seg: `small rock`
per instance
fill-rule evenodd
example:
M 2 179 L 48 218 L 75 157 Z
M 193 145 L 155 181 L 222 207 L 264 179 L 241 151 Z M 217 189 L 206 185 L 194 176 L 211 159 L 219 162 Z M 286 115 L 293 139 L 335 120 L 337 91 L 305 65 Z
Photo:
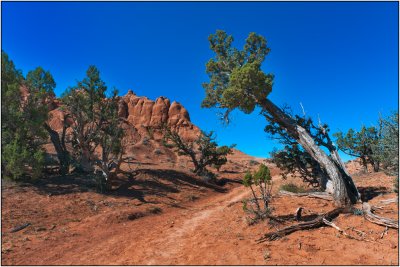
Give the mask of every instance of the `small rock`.
M 46 231 L 47 229 L 44 227 L 39 227 L 35 230 L 38 232 L 42 231 Z

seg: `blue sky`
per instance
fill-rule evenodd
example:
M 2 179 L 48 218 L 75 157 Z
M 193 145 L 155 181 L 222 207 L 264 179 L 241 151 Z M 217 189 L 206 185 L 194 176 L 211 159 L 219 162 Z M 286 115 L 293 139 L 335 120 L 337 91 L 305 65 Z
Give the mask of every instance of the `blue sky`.
M 99 2 L 95 3 L 81 2 L 2 2 L 2 48 L 24 73 L 39 66 L 51 71 L 57 83 L 56 94 L 60 95 L 65 89 L 84 77 L 87 68 L 91 63 L 98 67 L 109 88 L 117 87 L 122 95 L 130 88 L 137 94 L 154 99 L 162 95 L 181 103 L 187 108 L 194 123 L 204 130 L 215 130 L 220 144 L 237 144 L 237 148 L 251 155 L 267 157 L 274 146 L 280 147 L 264 133 L 265 121 L 255 112 L 249 116 L 235 111 L 231 125 L 223 126 L 219 120 L 215 110 L 199 107 L 205 94 L 201 84 L 209 80 L 205 72 L 205 63 L 213 56 L 207 40 L 208 35 L 221 28 L 234 36 L 234 44 L 241 48 L 249 32 L 256 32 L 266 37 L 271 51 L 263 65 L 263 70 L 275 74 L 274 88 L 269 98 L 278 105 L 289 104 L 295 112 L 301 113 L 300 102 L 304 106 L 306 113 L 329 124 L 333 132 L 354 128 L 359 129 L 363 123 L 369 127 L 376 122 L 379 113 L 385 115 L 398 108 L 398 2 L 297 2 L 187 2 L 183 3 L 137 2 Z

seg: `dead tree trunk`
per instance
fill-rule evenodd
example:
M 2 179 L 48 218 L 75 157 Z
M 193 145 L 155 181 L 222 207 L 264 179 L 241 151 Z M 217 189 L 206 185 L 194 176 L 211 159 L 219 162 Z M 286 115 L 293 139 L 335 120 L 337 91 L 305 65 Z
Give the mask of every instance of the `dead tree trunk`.
M 61 141 L 58 132 L 54 130 L 46 123 L 44 123 L 44 127 L 49 134 L 54 147 L 56 151 L 59 162 L 60 168 L 60 175 L 64 175 L 68 173 L 69 163 L 69 154 L 67 150 L 66 149 L 64 140 L 65 136 L 65 130 L 64 128 Z
M 325 170 L 333 184 L 333 196 L 335 205 L 339 207 L 348 206 L 356 203 L 359 199 L 360 195 L 352 179 L 345 168 L 338 155 L 336 150 L 332 146 L 331 157 L 328 156 L 315 142 L 311 135 L 304 128 L 299 125 L 288 115 L 269 100 L 265 99 L 266 100 L 259 104 L 263 107 L 263 112 L 267 112 L 280 125 L 285 128 L 289 135 L 293 137 L 320 165 Z

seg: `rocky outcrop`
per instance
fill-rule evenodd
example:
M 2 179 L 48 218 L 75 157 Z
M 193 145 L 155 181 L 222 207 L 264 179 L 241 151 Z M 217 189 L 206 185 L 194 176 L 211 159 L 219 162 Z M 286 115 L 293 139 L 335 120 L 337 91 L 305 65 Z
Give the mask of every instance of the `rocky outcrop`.
M 147 98 L 138 96 L 129 89 L 127 95 L 119 97 L 119 109 L 118 113 L 121 118 L 125 118 L 128 124 L 126 128 L 130 140 L 139 140 L 145 138 L 149 138 L 158 141 L 162 139 L 161 127 L 167 126 L 176 131 L 181 135 L 184 140 L 191 141 L 196 139 L 200 132 L 198 127 L 191 123 L 188 111 L 179 103 L 175 101 L 171 104 L 168 98 L 161 96 L 154 101 Z M 50 127 L 57 131 L 61 131 L 65 117 L 63 112 L 60 108 L 61 104 L 58 99 L 52 99 L 49 104 L 50 115 L 49 122 Z
M 127 94 L 120 98 L 119 107 L 119 113 L 121 117 L 126 118 L 129 123 L 137 129 L 139 133 L 143 136 L 149 135 L 149 131 L 151 131 L 150 137 L 157 140 L 161 139 L 162 137 L 160 130 L 163 126 L 167 126 L 178 132 L 185 140 L 191 141 L 195 139 L 200 132 L 199 128 L 191 123 L 188 111 L 179 103 L 175 101 L 170 104 L 170 100 L 168 98 L 161 96 L 154 101 L 149 99 L 146 97 L 139 97 L 130 90 L 129 90 Z

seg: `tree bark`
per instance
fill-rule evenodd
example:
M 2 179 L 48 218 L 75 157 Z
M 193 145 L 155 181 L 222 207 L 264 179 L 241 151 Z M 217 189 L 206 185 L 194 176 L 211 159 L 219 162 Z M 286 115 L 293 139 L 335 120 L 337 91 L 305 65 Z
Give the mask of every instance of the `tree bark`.
M 374 172 L 379 172 L 380 168 L 380 164 L 379 161 L 375 161 L 374 160 L 373 165 Z
M 268 112 L 276 121 L 278 123 L 287 130 L 287 131 L 321 166 L 325 170 L 333 184 L 333 196 L 335 205 L 339 207 L 348 206 L 354 204 L 359 200 L 360 196 L 356 187 L 352 179 L 349 175 L 336 151 L 331 151 L 331 157 L 328 156 L 315 142 L 306 129 L 296 124 L 296 122 L 269 100 L 265 99 L 264 103 L 260 103 L 264 111 Z
M 44 123 L 44 128 L 46 129 L 50 136 L 50 138 L 56 151 L 60 166 L 60 175 L 64 175 L 68 173 L 69 163 L 69 157 L 68 152 L 65 148 L 65 143 L 60 140 L 58 132 L 57 132 L 50 127 L 47 123 Z M 65 136 L 64 132 L 63 134 L 63 138 Z
M 343 213 L 349 213 L 351 209 L 347 208 L 337 208 L 335 209 L 319 216 L 315 219 L 310 221 L 303 222 L 298 224 L 289 226 L 279 230 L 275 232 L 265 234 L 264 236 L 257 240 L 256 241 L 257 243 L 261 243 L 267 241 L 272 241 L 277 240 L 285 236 L 297 231 L 303 230 L 307 230 L 320 227 L 325 225 L 324 220 L 324 219 L 328 219 L 330 221 L 337 217 L 338 216 Z
M 362 165 L 365 173 L 368 173 L 368 164 L 366 159 L 364 158 L 366 157 L 361 157 Z

